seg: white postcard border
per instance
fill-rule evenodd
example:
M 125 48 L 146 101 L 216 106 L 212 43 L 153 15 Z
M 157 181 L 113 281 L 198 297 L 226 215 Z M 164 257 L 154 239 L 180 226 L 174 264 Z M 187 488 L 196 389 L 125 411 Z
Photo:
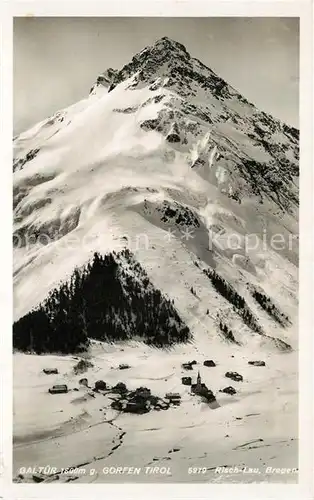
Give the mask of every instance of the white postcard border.
M 286 0 L 268 1 L 245 1 L 153 0 L 147 2 L 138 0 L 114 2 L 101 1 L 95 2 L 68 0 L 62 2 L 50 0 L 11 2 L 2 3 L 1 24 L 1 139 L 0 148 L 2 171 L 1 194 L 0 198 L 3 236 L 0 248 L 2 267 L 0 286 L 0 300 L 2 324 L 0 356 L 1 362 L 1 421 L 0 488 L 0 494 L 6 499 L 30 499 L 71 498 L 75 499 L 132 498 L 176 498 L 180 499 L 205 498 L 288 498 L 313 499 L 313 367 L 313 260 L 313 122 L 313 14 L 311 1 Z M 300 475 L 298 485 L 270 484 L 164 484 L 121 484 L 79 485 L 71 484 L 33 485 L 12 483 L 12 335 L 12 226 L 12 141 L 13 121 L 12 104 L 13 100 L 12 53 L 13 38 L 12 34 L 13 16 L 102 16 L 145 17 L 153 16 L 176 17 L 214 17 L 218 16 L 257 17 L 300 17 L 300 173 L 300 298 L 299 321 L 299 434 L 300 441 L 299 456 Z

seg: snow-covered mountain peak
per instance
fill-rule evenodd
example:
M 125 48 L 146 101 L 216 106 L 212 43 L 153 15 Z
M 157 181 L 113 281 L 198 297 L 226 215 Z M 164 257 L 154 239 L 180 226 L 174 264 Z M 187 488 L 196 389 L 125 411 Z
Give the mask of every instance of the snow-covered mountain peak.
M 142 101 L 139 107 L 126 106 L 125 112 L 136 112 L 142 130 L 159 132 L 171 144 L 174 150 L 188 154 L 190 166 L 197 169 L 204 178 L 217 185 L 226 193 L 239 201 L 247 196 L 257 196 L 260 201 L 269 196 L 282 209 L 294 211 L 297 204 L 298 150 L 298 131 L 258 109 L 224 80 L 201 62 L 190 55 L 182 44 L 165 37 L 135 55 L 129 63 L 119 70 L 108 70 L 98 78 L 97 83 L 93 88 L 92 94 L 103 95 L 103 92 L 111 92 L 123 82 L 130 81 L 126 88 L 131 91 L 146 89 L 150 92 L 150 97 Z M 147 114 L 143 120 L 143 113 L 137 113 L 149 104 Z M 156 105 L 150 116 L 151 105 Z M 171 134 L 174 127 L 177 133 Z M 277 192 L 280 185 L 281 193 Z
M 145 57 L 149 56 L 154 57 L 159 53 L 167 59 L 171 57 L 173 59 L 189 60 L 191 57 L 184 45 L 170 38 L 165 36 L 157 40 L 156 42 L 140 51 L 134 58 L 139 58 L 145 56 Z
M 164 78 L 169 77 L 173 68 L 187 64 L 191 58 L 185 47 L 180 43 L 173 40 L 167 37 L 163 37 L 150 46 L 146 47 L 138 53 L 134 55 L 131 61 L 125 65 L 119 70 L 115 70 L 109 69 L 99 76 L 97 80 L 96 85 L 101 85 L 105 87 L 110 91 L 114 89 L 116 85 L 120 83 L 136 73 L 138 76 L 138 82 L 152 83 L 155 75 L 163 76 Z M 95 86 L 91 90 L 95 90 Z
M 126 241 L 138 240 L 138 235 L 160 243 L 149 245 L 148 251 L 140 249 L 136 256 L 161 290 L 174 297 L 193 334 L 207 329 L 207 323 L 215 331 L 216 313 L 225 309 L 224 298 L 205 294 L 196 309 L 190 305 L 190 287 L 197 282 L 201 288 L 211 286 L 207 279 L 224 279 L 252 302 L 247 283 L 259 287 L 286 311 L 296 309 L 296 286 L 297 242 L 275 251 L 268 246 L 274 233 L 281 233 L 288 245 L 288 238 L 297 232 L 298 179 L 298 131 L 260 111 L 197 59 L 192 59 L 182 45 L 167 38 L 163 38 L 137 54 L 120 71 L 110 68 L 100 75 L 89 96 L 68 108 L 61 110 L 14 139 L 15 271 L 16 317 L 20 317 L 43 300 L 51 288 L 69 277 L 75 266 L 84 265 L 94 251 L 103 253 L 118 247 L 126 234 Z M 259 243 L 256 249 L 247 251 L 246 233 L 254 233 Z M 215 302 L 215 314 L 205 318 L 202 303 L 203 299 L 205 312 L 211 299 Z M 230 310 L 228 325 L 240 328 L 238 316 Z M 207 265 L 221 273 L 224 278 L 203 274 Z M 69 242 L 73 237 L 84 243 L 73 250 Z M 237 236 L 238 248 L 229 248 L 230 236 Z M 269 333 L 267 320 L 262 316 L 262 330 Z M 36 289 L 29 293 L 29 283 L 36 280 Z M 44 244 L 38 239 L 43 235 L 49 242 Z M 195 317 L 201 318 L 199 325 L 194 324 Z M 178 281 L 174 291 L 174 272 Z M 160 270 L 156 262 L 162 263 L 164 271 Z

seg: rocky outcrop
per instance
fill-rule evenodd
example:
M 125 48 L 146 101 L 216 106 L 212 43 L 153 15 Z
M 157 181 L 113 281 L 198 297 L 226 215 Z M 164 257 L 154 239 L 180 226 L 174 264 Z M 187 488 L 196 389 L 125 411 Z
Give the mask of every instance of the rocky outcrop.
M 21 158 L 17 158 L 13 163 L 13 170 L 14 172 L 22 169 L 26 163 L 27 163 L 34 159 L 38 154 L 40 150 L 41 149 L 37 148 L 27 152 L 25 156 Z
M 98 87 L 104 87 L 104 88 L 109 90 L 112 86 L 116 80 L 118 72 L 118 71 L 111 68 L 110 68 L 105 71 L 105 72 L 100 74 L 97 79 L 95 83 L 92 87 L 89 94 L 93 94 L 97 88 Z
M 167 141 L 171 143 L 178 143 L 181 141 L 179 128 L 177 123 L 173 123 L 166 137 Z

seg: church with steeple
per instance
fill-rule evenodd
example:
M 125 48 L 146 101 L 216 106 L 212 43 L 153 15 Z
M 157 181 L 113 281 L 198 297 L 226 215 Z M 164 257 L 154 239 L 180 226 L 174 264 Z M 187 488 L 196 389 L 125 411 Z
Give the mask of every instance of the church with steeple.
M 196 382 L 196 383 L 191 385 L 191 392 L 194 394 L 202 396 L 208 400 L 206 401 L 211 401 L 215 400 L 215 397 L 212 391 L 207 387 L 205 383 L 202 382 L 201 376 L 199 370 L 198 372 Z
M 197 380 L 196 387 L 201 388 L 202 384 L 200 372 L 198 370 Z
M 201 378 L 200 371 L 198 371 L 196 382 L 197 383 L 192 384 L 191 387 L 192 392 L 199 394 L 205 389 L 207 389 L 205 384 L 203 383 Z

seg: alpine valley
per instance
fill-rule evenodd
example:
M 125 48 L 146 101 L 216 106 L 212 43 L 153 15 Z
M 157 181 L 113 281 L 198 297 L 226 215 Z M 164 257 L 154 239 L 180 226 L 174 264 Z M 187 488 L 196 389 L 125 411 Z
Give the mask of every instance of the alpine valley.
M 17 482 L 49 481 L 69 482 L 296 482 L 298 458 L 298 397 L 297 393 L 298 309 L 298 217 L 299 131 L 260 110 L 199 60 L 191 56 L 182 44 L 165 37 L 138 53 L 121 70 L 109 69 L 99 75 L 86 98 L 48 118 L 14 138 L 13 202 L 14 206 L 14 477 Z M 60 384 L 68 386 L 65 393 L 50 394 L 47 389 Z M 44 473 L 26 471 L 35 465 L 47 467 Z

